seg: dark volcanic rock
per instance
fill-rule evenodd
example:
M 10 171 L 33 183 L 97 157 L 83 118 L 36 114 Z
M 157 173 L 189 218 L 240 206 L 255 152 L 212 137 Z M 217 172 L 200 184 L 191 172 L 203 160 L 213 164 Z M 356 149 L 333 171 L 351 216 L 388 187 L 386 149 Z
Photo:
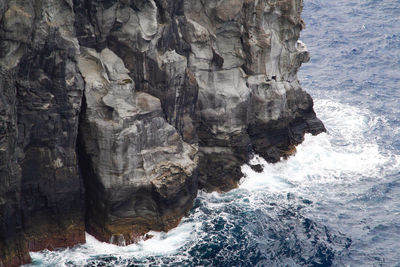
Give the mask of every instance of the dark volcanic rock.
M 304 25 L 301 19 L 302 1 L 242 1 L 238 0 L 208 1 L 204 4 L 194 0 L 187 3 L 185 12 L 188 22 L 187 39 L 191 46 L 189 65 L 195 75 L 199 85 L 199 111 L 200 117 L 199 130 L 199 174 L 200 186 L 210 190 L 227 190 L 237 186 L 237 182 L 242 176 L 239 166 L 248 161 L 249 152 L 253 151 L 261 155 L 269 162 L 276 162 L 282 157 L 287 157 L 302 140 L 306 131 L 315 134 L 325 131 L 323 124 L 316 118 L 311 97 L 302 90 L 297 79 L 297 71 L 301 64 L 309 59 L 308 52 L 304 44 L 298 41 L 300 31 Z
M 0 265 L 13 266 L 29 260 L 28 250 L 52 249 L 84 242 L 84 230 L 104 241 L 122 245 L 135 242 L 150 230 L 166 231 L 176 226 L 191 206 L 199 187 L 211 191 L 225 191 L 236 187 L 242 175 L 241 166 L 255 152 L 271 163 L 294 154 L 296 145 L 302 142 L 305 133 L 318 134 L 326 129 L 315 115 L 311 98 L 301 87 L 297 79 L 297 69 L 310 58 L 306 48 L 298 39 L 304 23 L 301 19 L 302 1 L 236 0 L 108 0 L 58 0 L 40 1 L 2 0 L 0 4 L 0 199 Z
M 259 164 L 255 164 L 257 165 L 250 165 L 251 169 L 258 173 L 262 173 L 263 171 L 263 165 Z
M 83 90 L 83 81 L 77 69 L 75 58 L 80 49 L 73 28 L 74 16 L 72 8 L 66 1 L 7 1 L 2 13 L 2 21 L 0 33 L 1 47 L 1 91 L 6 93 L 1 95 L 2 107 L 5 111 L 5 119 L 1 118 L 1 123 L 6 126 L 4 136 L 2 132 L 2 148 L 4 155 L 1 159 L 1 183 L 7 186 L 0 193 L 1 202 L 5 203 L 1 211 L 5 226 L 2 240 L 6 245 L 5 255 L 1 255 L 7 265 L 16 265 L 29 259 L 26 248 L 33 250 L 51 249 L 73 245 L 84 242 L 84 213 L 83 188 L 79 174 L 75 149 L 79 115 Z M 24 239 L 21 245 L 12 241 L 20 237 Z
M 0 161 L 0 253 L 0 266 L 16 266 L 28 262 L 29 258 L 28 249 L 23 239 L 21 230 L 22 226 L 22 217 L 20 211 L 21 171 L 17 161 L 16 145 L 17 141 L 17 130 L 16 93 L 13 76 L 13 72 L 9 72 L 0 66 Z

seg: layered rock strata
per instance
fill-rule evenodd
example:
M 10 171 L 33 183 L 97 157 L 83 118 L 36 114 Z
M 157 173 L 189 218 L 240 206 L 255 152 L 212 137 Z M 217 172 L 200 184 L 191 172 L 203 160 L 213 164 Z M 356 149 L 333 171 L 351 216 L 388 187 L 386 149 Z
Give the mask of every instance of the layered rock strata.
M 147 93 L 136 91 L 134 82 L 130 78 L 122 60 L 106 47 L 99 53 L 92 49 L 82 49 L 78 62 L 79 68 L 85 80 L 85 105 L 80 126 L 80 150 L 82 169 L 85 178 L 87 206 L 86 222 L 87 230 L 101 240 L 122 245 L 134 242 L 150 230 L 166 231 L 177 225 L 180 219 L 191 207 L 197 188 L 195 176 L 197 147 L 184 142 L 178 132 L 165 118 L 159 99 Z
M 150 230 L 166 231 L 176 226 L 190 208 L 199 187 L 208 191 L 225 191 L 236 187 L 242 175 L 240 168 L 254 152 L 272 163 L 292 154 L 306 132 L 316 134 L 325 130 L 323 124 L 315 116 L 312 99 L 301 87 L 297 78 L 297 72 L 302 63 L 309 60 L 308 50 L 298 39 L 304 24 L 301 18 L 302 0 L 107 0 L 55 0 L 41 1 L 4 0 L 0 3 L 0 266 L 14 266 L 29 261 L 28 251 L 70 246 L 84 242 L 85 230 L 102 241 L 123 245 L 138 241 Z
M 83 82 L 75 61 L 80 49 L 75 33 L 73 5 L 64 1 L 1 1 L 0 11 L 0 66 L 2 123 L 0 140 L 2 156 L 1 160 L 0 221 L 0 258 L 6 266 L 21 264 L 29 259 L 28 250 L 34 251 L 74 245 L 85 242 L 83 188 L 79 173 L 77 158 L 75 151 L 78 129 L 79 114 L 83 90 Z M 21 240 L 21 245 L 13 241 L 17 238 Z

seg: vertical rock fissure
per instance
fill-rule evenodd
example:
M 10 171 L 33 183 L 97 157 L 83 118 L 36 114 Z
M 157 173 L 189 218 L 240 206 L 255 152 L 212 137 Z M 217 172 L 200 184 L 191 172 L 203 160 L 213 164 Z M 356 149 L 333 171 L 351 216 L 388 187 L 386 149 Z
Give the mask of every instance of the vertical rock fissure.
M 181 135 L 166 119 L 159 99 L 136 88 L 136 82 L 130 78 L 124 62 L 111 50 L 106 48 L 98 52 L 93 49 L 81 47 L 81 54 L 78 60 L 78 66 L 85 81 L 85 99 L 80 118 L 78 151 L 85 183 L 87 200 L 86 215 L 86 230 L 102 241 L 124 245 L 136 242 L 150 230 L 166 231 L 177 225 L 182 217 L 190 208 L 197 191 L 195 147 L 184 142 Z M 152 75 L 158 75 L 154 68 Z M 127 51 L 129 56 L 133 56 L 131 51 Z
M 85 94 L 82 97 L 82 101 L 81 110 L 79 116 L 79 123 L 77 139 L 76 152 L 78 159 L 79 174 L 83 182 L 85 194 L 85 214 L 84 219 L 85 227 L 85 231 L 90 233 L 95 236 L 101 241 L 106 242 L 110 241 L 100 237 L 110 234 L 103 232 L 106 219 L 105 215 L 107 208 L 101 200 L 100 196 L 106 193 L 104 188 L 96 178 L 90 159 L 85 150 L 85 141 L 81 132 L 85 130 L 83 127 L 85 118 L 86 106 L 86 99 Z M 94 220 L 98 225 L 92 225 Z
M 0 251 L 0 264 L 15 265 L 27 260 L 27 249 L 36 250 L 70 246 L 84 242 L 84 229 L 102 241 L 123 245 L 138 241 L 150 230 L 166 231 L 174 227 L 191 207 L 199 187 L 211 191 L 226 191 L 236 187 L 242 175 L 241 166 L 248 161 L 252 153 L 258 153 L 269 162 L 275 162 L 292 154 L 307 132 L 317 134 L 326 130 L 314 113 L 312 99 L 301 87 L 296 74 L 302 63 L 309 60 L 308 48 L 297 39 L 304 23 L 301 19 L 302 0 L 269 1 L 265 0 L 163 0 L 21 1 L 0 1 L 0 126 L 0 180 L 4 186 L 0 190 L 0 214 L 5 221 L 0 221 L 0 248 L 7 246 L 11 249 Z M 20 241 L 22 236 L 26 236 L 26 244 Z

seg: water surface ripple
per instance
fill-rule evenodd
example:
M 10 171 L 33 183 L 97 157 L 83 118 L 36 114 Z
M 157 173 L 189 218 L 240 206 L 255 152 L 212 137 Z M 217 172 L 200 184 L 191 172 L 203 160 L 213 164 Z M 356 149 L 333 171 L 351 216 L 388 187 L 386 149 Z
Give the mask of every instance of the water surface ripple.
M 248 166 L 243 166 L 244 176 L 240 188 L 224 194 L 212 194 L 200 193 L 188 217 L 183 220 L 179 227 L 167 233 L 154 233 L 154 238 L 136 245 L 118 247 L 96 241 L 92 236 L 87 236 L 87 244 L 68 249 L 52 252 L 31 253 L 34 262 L 31 266 L 400 266 L 400 44 L 400 1 L 386 0 L 306 0 L 303 16 L 308 28 L 302 33 L 301 39 L 307 44 L 312 56 L 311 62 L 302 67 L 299 76 L 304 88 L 315 98 L 315 110 L 328 129 L 328 133 L 316 137 L 306 136 L 305 142 L 299 146 L 297 156 L 276 164 L 267 164 L 256 156 L 252 162 L 265 165 L 264 173 L 256 173 Z

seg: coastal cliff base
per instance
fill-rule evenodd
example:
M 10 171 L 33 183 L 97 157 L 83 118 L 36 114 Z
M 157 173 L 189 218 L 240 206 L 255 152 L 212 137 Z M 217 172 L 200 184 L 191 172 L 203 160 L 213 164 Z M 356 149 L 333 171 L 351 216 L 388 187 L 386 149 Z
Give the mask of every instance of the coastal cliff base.
M 122 245 L 138 242 L 149 230 L 166 231 L 178 225 L 181 219 L 190 209 L 199 189 L 223 192 L 236 187 L 242 175 L 241 167 L 255 152 L 270 162 L 276 162 L 294 153 L 296 145 L 302 142 L 305 133 L 317 134 L 326 130 L 314 113 L 312 99 L 301 87 L 297 77 L 298 68 L 310 58 L 305 45 L 297 39 L 305 24 L 301 18 L 303 1 L 207 0 L 140 0 L 81 1 L 69 0 L 30 1 L 7 0 L 0 3 L 0 160 L 0 266 L 16 266 L 29 261 L 28 251 L 66 247 L 85 242 L 85 230 L 102 241 Z

